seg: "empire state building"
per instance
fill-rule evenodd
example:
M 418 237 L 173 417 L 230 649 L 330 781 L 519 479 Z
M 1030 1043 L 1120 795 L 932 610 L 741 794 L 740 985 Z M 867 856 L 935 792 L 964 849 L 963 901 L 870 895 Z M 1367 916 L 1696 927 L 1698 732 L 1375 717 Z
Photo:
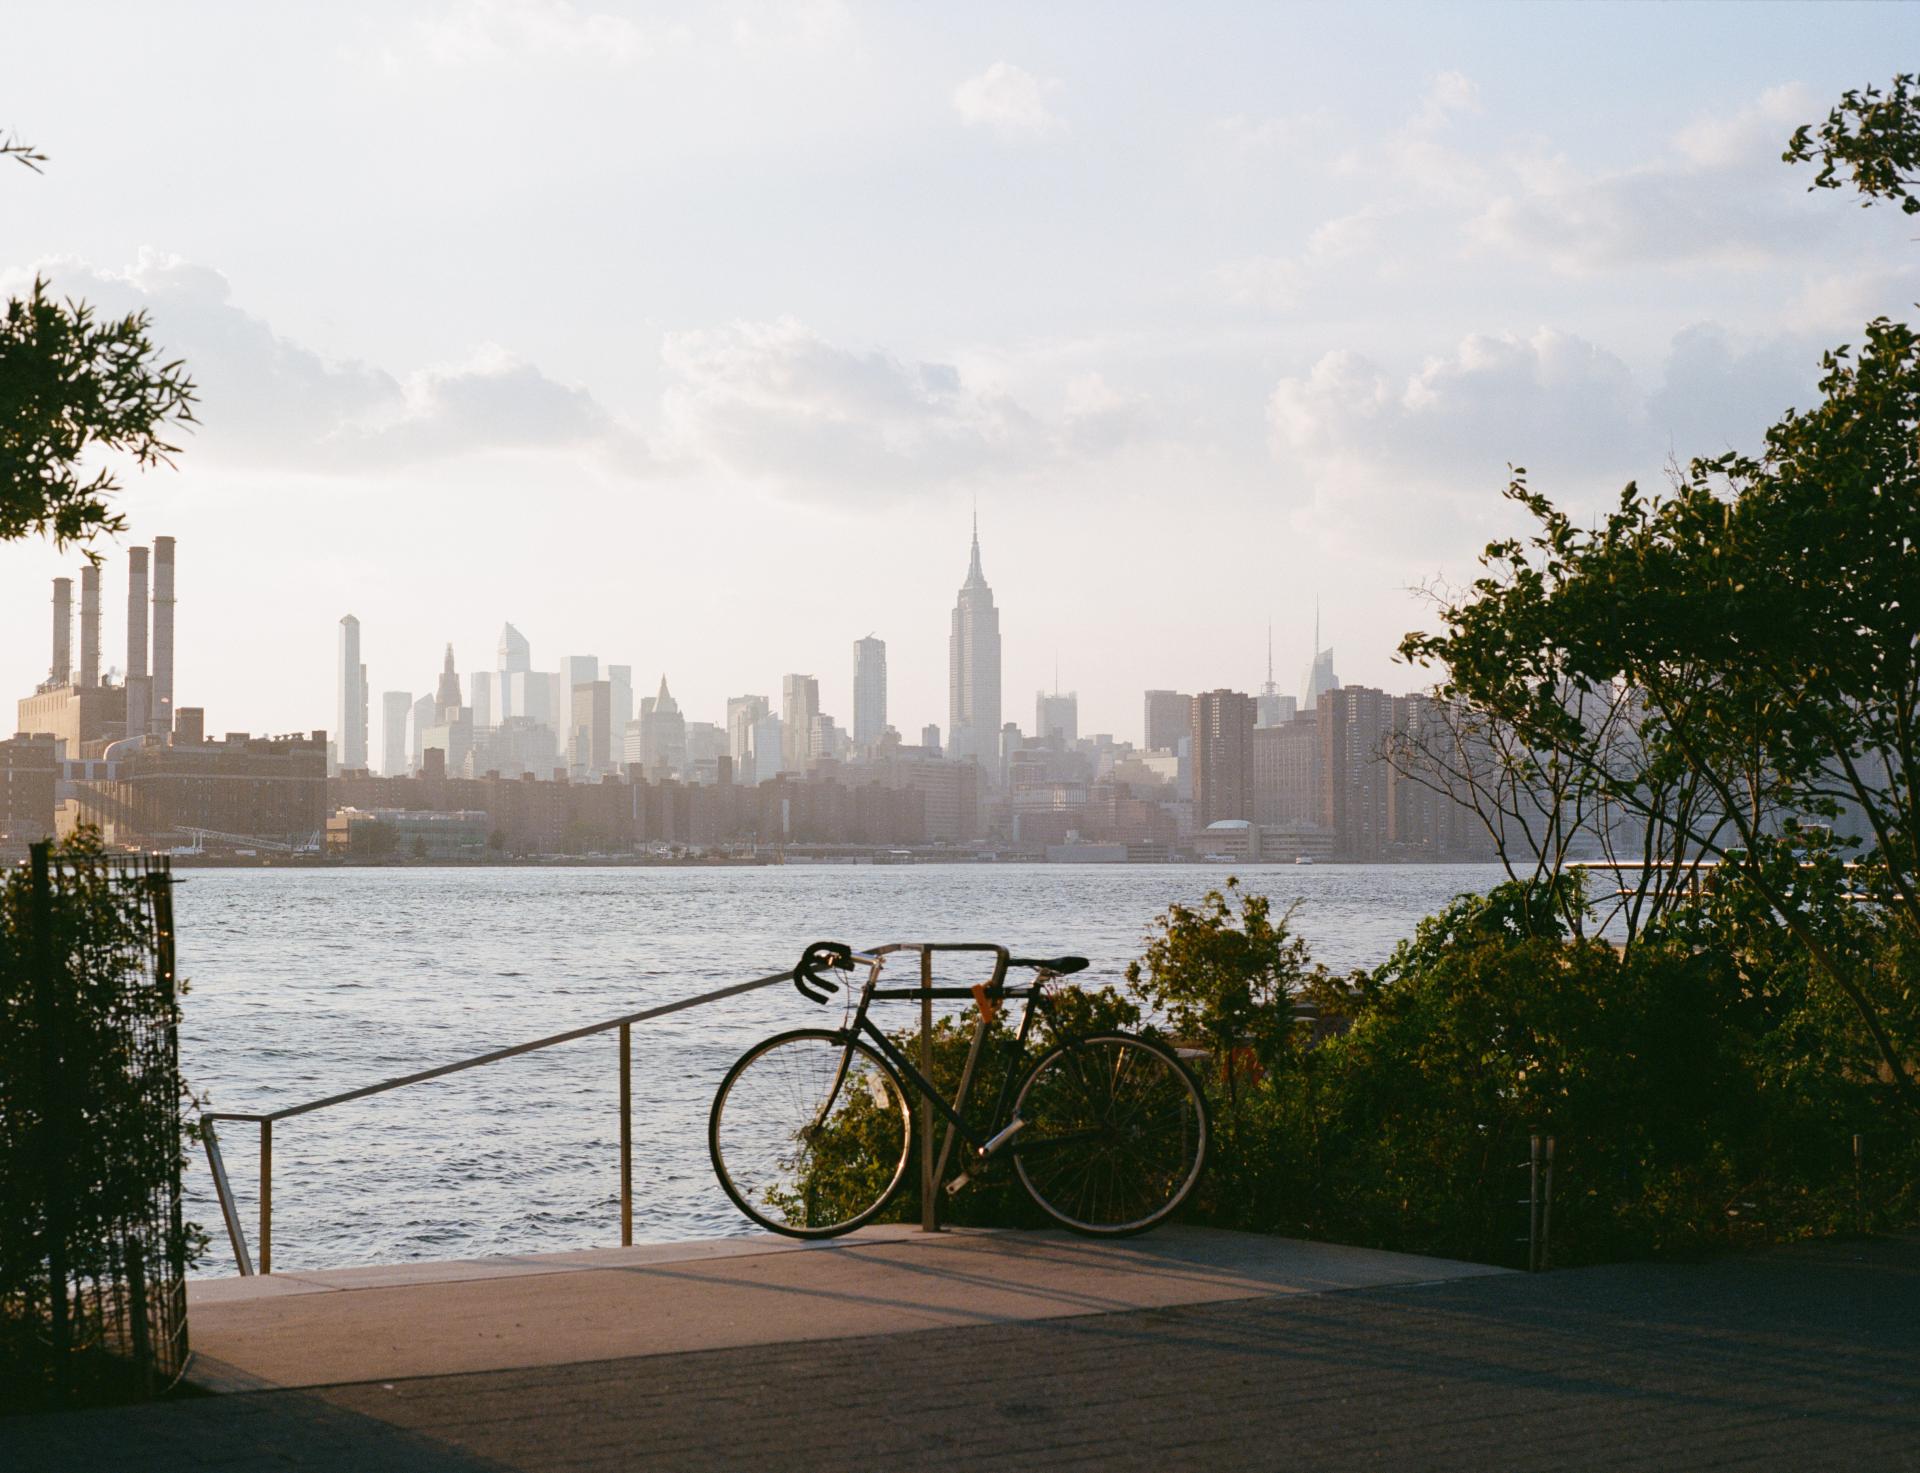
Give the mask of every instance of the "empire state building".
M 982 572 L 976 515 L 968 574 L 959 592 L 951 623 L 950 660 L 949 756 L 957 760 L 973 759 L 990 773 L 998 768 L 1001 725 L 1001 644 L 998 615 L 991 590 Z

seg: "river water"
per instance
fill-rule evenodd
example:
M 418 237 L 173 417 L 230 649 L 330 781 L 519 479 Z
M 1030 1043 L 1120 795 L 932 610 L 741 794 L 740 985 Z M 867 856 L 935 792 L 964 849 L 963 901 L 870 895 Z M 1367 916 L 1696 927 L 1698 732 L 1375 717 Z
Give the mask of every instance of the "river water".
M 750 868 L 184 870 L 176 891 L 179 972 L 190 981 L 181 1034 L 184 1071 L 213 1109 L 276 1109 L 788 967 L 806 941 L 995 940 L 1027 954 L 1082 953 L 1094 962 L 1087 983 L 1117 982 L 1153 918 L 1172 900 L 1195 900 L 1228 873 L 1213 866 L 841 865 Z M 609 1033 L 280 1123 L 274 1138 L 274 1268 L 283 1270 L 599 1246 L 619 1241 L 617 1036 Z M 636 1027 L 633 1048 L 636 1241 L 731 1235 L 749 1230 L 713 1180 L 705 1148 L 705 1114 L 721 1074 L 750 1043 L 775 1030 L 838 1020 L 782 985 Z M 1493 866 L 1245 866 L 1242 884 L 1288 906 L 1317 959 L 1338 970 L 1379 963 L 1425 914 L 1500 877 Z M 234 1271 L 203 1155 L 194 1154 L 187 1177 L 188 1212 L 214 1239 L 201 1273 Z M 254 1127 L 230 1123 L 220 1136 L 251 1242 L 258 1207 Z

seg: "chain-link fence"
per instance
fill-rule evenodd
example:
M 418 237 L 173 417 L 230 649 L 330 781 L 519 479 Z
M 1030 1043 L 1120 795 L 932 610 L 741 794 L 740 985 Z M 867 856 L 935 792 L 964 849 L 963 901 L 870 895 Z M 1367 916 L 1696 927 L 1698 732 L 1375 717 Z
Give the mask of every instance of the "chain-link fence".
M 0 1409 L 156 1395 L 179 1378 L 188 1356 L 185 1273 L 199 1234 L 182 1219 L 180 1180 L 184 1163 L 170 872 L 165 857 L 106 855 L 84 840 L 63 846 L 37 845 L 0 887 L 0 1174 Z

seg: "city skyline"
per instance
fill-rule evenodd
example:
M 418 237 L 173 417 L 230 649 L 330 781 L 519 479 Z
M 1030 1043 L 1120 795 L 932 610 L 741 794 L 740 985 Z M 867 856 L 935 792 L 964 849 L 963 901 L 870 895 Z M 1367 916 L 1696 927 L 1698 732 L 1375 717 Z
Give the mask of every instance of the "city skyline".
M 1299 632 L 1318 593 L 1349 680 L 1406 688 L 1391 649 L 1425 614 L 1408 588 L 1468 578 L 1477 547 L 1507 526 L 1497 494 L 1512 463 L 1576 509 L 1658 477 L 1668 456 L 1755 448 L 1760 428 L 1809 398 L 1821 348 L 1920 294 L 1903 222 L 1818 195 L 1777 162 L 1787 134 L 1905 43 L 1902 7 L 1404 7 L 1387 26 L 1364 11 L 975 6 L 931 28 L 865 6 L 629 7 L 611 1 L 371 6 L 320 11 L 211 5 L 184 19 L 117 4 L 23 12 L 11 34 L 22 54 L 75 54 L 104 23 L 127 43 L 100 62 L 103 104 L 30 70 L 10 82 L 8 123 L 49 153 L 49 171 L 13 181 L 0 222 L 0 272 L 16 290 L 36 272 L 105 313 L 149 309 L 157 345 L 184 358 L 204 393 L 178 469 L 128 478 L 129 547 L 166 531 L 194 550 L 194 594 L 179 608 L 183 682 L 208 710 L 278 731 L 335 725 L 333 692 L 316 687 L 346 610 L 362 620 L 371 691 L 417 685 L 450 639 L 480 667 L 505 615 L 555 649 L 619 649 L 696 712 L 793 670 L 818 670 L 825 709 L 852 713 L 847 642 L 871 628 L 889 643 L 889 703 L 902 733 L 944 716 L 951 548 L 977 498 L 1005 627 L 1005 709 L 1050 684 L 1056 650 L 1084 730 L 1127 730 L 1143 687 L 1257 686 L 1269 615 L 1286 693 L 1308 657 Z M 37 632 L 48 581 L 75 566 L 37 541 L 0 549 L 0 620 Z M 156 165 L 129 113 L 151 67 L 178 79 L 177 123 L 197 144 Z M 526 99 L 544 127 L 481 157 L 503 90 Z M 38 635 L 0 647 L 0 683 L 20 690 L 45 674 Z M 503 194 L 500 169 L 537 184 Z

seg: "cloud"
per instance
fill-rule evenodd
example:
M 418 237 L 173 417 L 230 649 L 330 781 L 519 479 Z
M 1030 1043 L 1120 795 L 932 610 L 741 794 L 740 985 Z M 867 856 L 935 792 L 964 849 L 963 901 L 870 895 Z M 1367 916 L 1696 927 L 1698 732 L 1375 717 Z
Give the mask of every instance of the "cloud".
M 1059 80 L 1039 77 L 1005 61 L 996 61 L 980 74 L 960 82 L 953 95 L 953 105 L 965 126 L 985 127 L 1004 139 L 1030 138 L 1048 134 L 1064 127 L 1064 123 L 1047 107 L 1047 94 L 1060 88 Z
M 1305 373 L 1280 380 L 1268 402 L 1274 458 L 1311 489 L 1302 528 L 1346 547 L 1385 543 L 1410 554 L 1468 553 L 1502 515 L 1495 493 L 1506 481 L 1508 464 L 1526 467 L 1532 483 L 1567 506 L 1590 505 L 1631 479 L 1656 481 L 1668 459 L 1758 449 L 1765 429 L 1792 405 L 1811 402 L 1820 349 L 1811 339 L 1795 335 L 1743 342 L 1718 324 L 1698 324 L 1674 336 L 1656 385 L 1644 386 L 1620 358 L 1590 341 L 1546 327 L 1529 334 L 1472 334 L 1410 373 L 1394 374 L 1351 350 L 1327 352 Z
M 1562 273 L 1578 275 L 1637 266 L 1756 267 L 1815 248 L 1824 235 L 1825 213 L 1808 207 L 1802 182 L 1781 166 L 1778 155 L 1794 125 L 1812 115 L 1813 103 L 1804 88 L 1773 88 L 1743 110 L 1701 118 L 1674 133 L 1663 155 L 1626 169 L 1588 172 L 1547 151 L 1511 157 L 1467 230 L 1482 244 L 1507 253 L 1541 259 Z
M 626 462 L 635 463 L 633 436 L 583 389 L 561 383 L 494 347 L 464 362 L 399 376 L 359 361 L 333 361 L 276 333 L 267 323 L 234 303 L 229 282 L 219 271 L 174 257 L 144 251 L 133 267 L 119 273 L 64 259 L 41 264 L 57 291 L 91 301 L 102 313 L 150 312 L 152 337 L 166 355 L 183 358 L 200 391 L 199 428 L 190 443 L 194 457 L 278 464 L 306 470 L 338 471 L 486 451 L 562 446 L 615 448 Z
M 409 32 L 410 50 L 419 59 L 446 70 L 464 70 L 541 58 L 613 69 L 651 58 L 669 45 L 687 39 L 684 27 L 650 31 L 627 17 L 604 11 L 583 9 L 565 0 L 460 0 L 432 18 L 416 21 Z M 388 50 L 384 59 L 397 71 L 401 59 Z
M 974 484 L 987 477 L 1020 477 L 1106 456 L 1146 434 L 1149 407 L 1143 397 L 1118 390 L 1096 372 L 1082 372 L 1064 381 L 1061 411 L 1042 415 L 979 376 L 970 377 L 953 363 L 905 359 L 880 349 L 855 349 L 831 342 L 792 318 L 669 334 L 662 349 L 669 382 L 662 399 L 663 429 L 655 444 L 665 456 L 717 465 L 794 500 L 839 504 L 871 504 L 938 487 Z
M 1045 450 L 1047 437 L 1037 420 L 1009 397 L 968 387 L 953 364 L 905 361 L 881 350 L 858 351 L 830 343 L 791 318 L 667 335 L 662 352 L 671 381 L 662 398 L 667 452 L 705 459 L 793 492 L 836 500 L 863 500 L 1026 462 Z

